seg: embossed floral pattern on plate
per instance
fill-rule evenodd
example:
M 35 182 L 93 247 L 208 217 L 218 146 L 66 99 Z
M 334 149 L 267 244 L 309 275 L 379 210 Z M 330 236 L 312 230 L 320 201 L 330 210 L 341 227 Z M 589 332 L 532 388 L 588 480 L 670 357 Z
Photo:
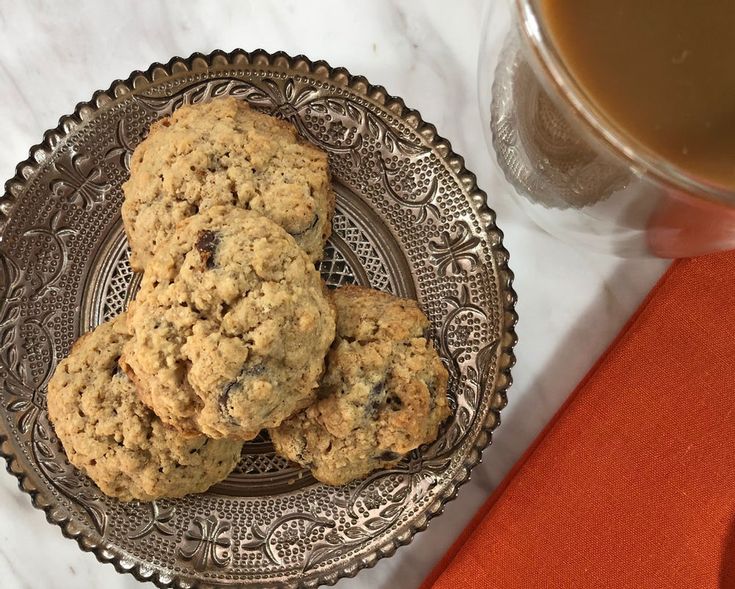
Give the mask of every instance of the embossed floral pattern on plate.
M 239 51 L 173 59 L 114 83 L 52 129 L 19 167 L 0 201 L 0 452 L 33 500 L 65 534 L 119 570 L 164 587 L 312 587 L 352 575 L 408 542 L 455 494 L 479 460 L 505 404 L 513 360 L 515 299 L 501 234 L 481 192 L 461 159 L 419 114 L 364 79 L 303 57 Z M 131 154 L 152 122 L 183 104 L 209 100 L 229 94 L 294 123 L 302 135 L 329 153 L 337 201 L 333 235 L 319 269 L 329 285 L 359 283 L 418 299 L 432 322 L 436 344 L 450 372 L 450 399 L 454 413 L 435 443 L 415 451 L 395 467 L 339 489 L 319 484 L 306 472 L 277 457 L 264 435 L 245 445 L 241 463 L 232 475 L 207 493 L 176 500 L 124 504 L 108 498 L 68 463 L 44 411 L 46 384 L 54 368 L 78 335 L 121 311 L 136 291 L 140 278 L 131 272 L 119 211 Z

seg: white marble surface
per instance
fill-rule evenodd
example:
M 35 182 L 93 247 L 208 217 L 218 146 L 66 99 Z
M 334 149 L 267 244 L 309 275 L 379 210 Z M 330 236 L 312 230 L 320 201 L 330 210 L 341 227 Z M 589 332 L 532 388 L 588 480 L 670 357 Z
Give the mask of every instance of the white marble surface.
M 578 250 L 556 241 L 532 225 L 491 175 L 476 98 L 476 66 L 483 0 L 374 1 L 354 4 L 337 1 L 135 1 L 77 2 L 0 0 L 0 118 L 3 134 L 0 150 L 0 177 L 11 177 L 16 163 L 26 157 L 29 146 L 40 141 L 43 132 L 95 90 L 154 61 L 165 61 L 171 56 L 239 47 L 302 53 L 366 76 L 421 111 L 466 159 L 468 168 L 476 172 L 503 229 L 519 296 L 518 357 L 509 404 L 491 447 L 456 501 L 408 546 L 371 569 L 338 584 L 340 588 L 417 587 L 421 580 L 603 350 L 667 264 L 656 260 L 621 260 Z M 0 588 L 8 589 L 88 587 L 131 588 L 139 585 L 132 577 L 117 574 L 110 565 L 102 565 L 46 523 L 41 512 L 34 510 L 11 476 L 0 473 Z

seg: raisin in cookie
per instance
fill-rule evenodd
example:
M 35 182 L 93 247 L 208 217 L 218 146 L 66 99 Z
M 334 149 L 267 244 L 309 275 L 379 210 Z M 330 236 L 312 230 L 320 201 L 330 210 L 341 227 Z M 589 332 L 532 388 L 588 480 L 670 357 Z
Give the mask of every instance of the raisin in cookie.
M 329 179 L 328 161 L 325 153 L 300 139 L 293 125 L 251 109 L 245 102 L 232 98 L 223 98 L 208 103 L 181 107 L 171 116 L 152 124 L 148 137 L 135 150 L 132 157 L 130 178 L 123 186 L 125 198 L 122 208 L 122 215 L 131 248 L 131 264 L 135 270 L 143 271 L 157 246 L 166 242 L 172 235 L 178 222 L 214 205 L 231 205 L 259 212 L 281 226 L 294 237 L 314 262 L 322 257 L 324 244 L 331 231 L 334 198 Z
M 124 342 L 128 339 L 123 315 L 82 336 L 74 345 L 69 356 L 59 364 L 48 386 L 48 410 L 50 419 L 71 463 L 87 474 L 105 494 L 126 501 L 137 499 L 146 501 L 164 497 L 178 497 L 191 493 L 204 492 L 213 484 L 225 478 L 239 461 L 242 442 L 227 440 L 211 440 L 201 436 L 184 436 L 163 424 L 138 398 L 133 384 L 117 366 Z
M 327 358 L 327 369 L 320 388 L 318 401 L 269 432 L 277 452 L 289 459 L 309 468 L 317 479 L 328 484 L 344 484 L 376 469 L 393 465 L 412 449 L 436 439 L 439 427 L 449 413 L 446 395 L 448 374 L 427 336 L 428 321 L 415 302 L 365 288 L 348 286 L 334 291 L 333 298 L 337 312 L 337 336 Z
M 278 426 L 282 421 L 314 400 L 325 357 L 335 333 L 335 314 L 317 270 L 306 254 L 282 228 L 255 212 L 232 207 L 213 207 L 181 223 L 167 244 L 160 248 L 147 266 L 138 295 L 130 306 L 128 324 L 132 337 L 124 349 L 121 364 L 135 382 L 142 400 L 168 423 L 183 431 L 201 432 L 213 438 L 228 437 L 251 439 L 263 428 Z

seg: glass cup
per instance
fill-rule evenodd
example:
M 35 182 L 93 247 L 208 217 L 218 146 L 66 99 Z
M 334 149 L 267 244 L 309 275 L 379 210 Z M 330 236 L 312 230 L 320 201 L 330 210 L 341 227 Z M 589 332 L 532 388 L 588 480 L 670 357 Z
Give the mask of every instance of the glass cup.
M 623 256 L 651 255 L 670 258 L 685 257 L 735 248 L 735 192 L 689 174 L 646 148 L 615 125 L 583 92 L 554 46 L 536 0 L 494 0 L 488 5 L 478 66 L 479 96 L 487 142 L 498 168 L 523 209 L 541 227 L 563 241 Z

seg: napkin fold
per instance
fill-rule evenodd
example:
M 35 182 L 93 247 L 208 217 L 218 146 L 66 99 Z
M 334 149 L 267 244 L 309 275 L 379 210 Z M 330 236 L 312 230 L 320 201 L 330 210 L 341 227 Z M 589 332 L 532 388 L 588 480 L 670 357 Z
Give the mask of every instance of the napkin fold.
M 496 588 L 500 589 L 573 588 L 660 589 L 735 588 L 735 252 L 675 261 L 604 355 L 599 360 L 424 583 L 422 589 Z

